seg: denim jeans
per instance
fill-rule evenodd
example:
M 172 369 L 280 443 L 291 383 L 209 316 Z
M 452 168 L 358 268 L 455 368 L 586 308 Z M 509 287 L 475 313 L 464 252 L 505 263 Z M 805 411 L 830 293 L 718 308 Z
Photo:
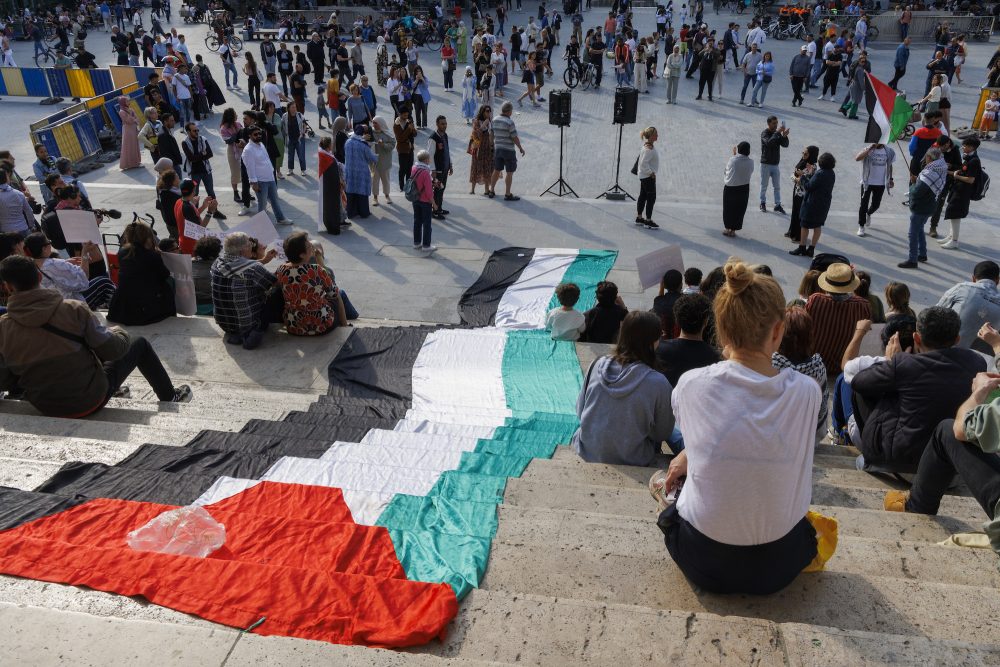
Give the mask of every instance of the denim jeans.
M 740 97 L 741 103 L 744 101 L 748 87 L 752 89 L 756 85 L 757 79 L 756 75 L 748 75 L 744 74 L 744 81 Z
M 266 210 L 267 202 L 270 201 L 274 215 L 278 221 L 285 219 L 284 215 L 277 197 L 277 185 L 275 181 L 258 181 L 259 190 L 257 197 L 258 213 Z
M 811 74 L 809 78 L 809 83 L 810 87 L 815 87 L 821 73 L 823 69 L 823 62 L 821 58 L 817 58 L 812 66 L 812 70 Z
M 238 81 L 237 74 L 237 70 L 234 63 L 224 63 L 224 67 L 225 77 L 227 87 L 231 85 L 236 88 Z M 232 83 L 230 83 L 230 72 L 232 75 Z
M 767 90 L 770 84 L 764 81 L 762 76 L 755 84 L 753 89 L 751 103 L 758 103 L 763 104 L 765 99 Z M 756 99 L 760 93 L 760 100 Z
M 780 178 L 781 180 L 780 170 L 778 165 L 760 164 L 760 202 L 766 205 L 767 197 L 766 199 L 768 180 L 770 179 L 773 186 L 775 206 L 781 206 L 780 187 Z
M 177 99 L 180 111 L 180 121 L 183 128 L 187 123 L 193 121 L 193 101 L 190 97 L 186 99 Z
M 295 156 L 298 155 L 300 166 L 304 173 L 306 169 L 305 158 L 305 139 L 303 135 L 296 139 L 289 138 L 289 142 L 286 145 L 286 151 L 288 155 L 288 170 L 294 169 Z
M 191 177 L 199 186 L 204 185 L 205 191 L 209 197 L 216 198 L 214 187 L 214 181 L 212 173 L 202 173 L 200 174 L 192 174 Z
M 413 228 L 414 230 L 413 241 L 415 246 L 419 244 L 423 247 L 429 247 L 431 244 L 431 214 L 432 208 L 430 203 L 419 201 L 413 202 L 414 224 Z
M 924 225 L 929 218 L 929 214 L 919 214 L 911 212 L 910 217 L 909 236 L 909 253 L 908 260 L 911 262 L 917 262 L 920 257 L 926 257 L 927 253 L 926 244 L 926 239 L 924 233 Z

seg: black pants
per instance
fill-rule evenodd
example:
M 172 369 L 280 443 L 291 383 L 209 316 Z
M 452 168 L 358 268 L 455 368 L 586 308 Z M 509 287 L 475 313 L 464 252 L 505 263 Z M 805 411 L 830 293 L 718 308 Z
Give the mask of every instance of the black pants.
M 111 397 L 121 386 L 129 375 L 137 368 L 153 389 L 159 400 L 164 401 L 172 400 L 174 396 L 174 387 L 167 373 L 153 348 L 145 338 L 140 336 L 133 339 L 127 352 L 120 358 L 114 361 L 104 363 L 104 372 L 108 381 L 108 391 L 107 398 Z
M 793 104 L 801 104 L 804 100 L 802 92 L 807 79 L 806 77 L 791 76 L 791 82 L 793 93 Z
M 738 69 L 740 65 L 738 57 L 738 47 L 734 46 L 730 49 L 733 57 L 734 67 Z
M 889 87 L 895 90 L 897 86 L 900 79 L 905 75 L 906 69 L 904 68 L 893 68 L 895 70 L 893 79 L 888 82 Z
M 444 171 L 436 172 L 436 176 L 440 184 L 440 187 L 435 187 L 433 192 L 434 206 L 435 212 L 440 211 L 443 207 L 443 196 L 446 188 L 448 176 L 447 170 L 442 170 Z
M 417 127 L 424 128 L 427 126 L 427 105 L 421 95 L 417 94 L 413 94 L 411 98 L 414 112 L 414 122 Z
M 939 223 L 945 204 L 953 186 L 953 182 L 952 179 L 948 178 L 937 199 L 934 212 L 930 219 L 930 225 L 931 229 L 935 229 Z
M 593 58 L 590 63 L 593 65 L 595 70 L 594 75 L 594 85 L 598 88 L 601 84 L 603 73 L 603 62 L 604 58 L 602 57 L 595 60 Z
M 875 213 L 879 208 L 885 190 L 885 186 L 875 186 L 869 185 L 867 186 L 862 186 L 860 207 L 859 208 L 859 226 L 862 227 L 866 225 L 866 216 Z
M 288 79 L 291 75 L 291 73 L 287 73 L 283 71 L 279 72 L 281 79 L 282 83 L 283 93 L 287 96 L 289 91 L 288 86 Z M 304 112 L 301 109 L 300 112 Z
M 793 204 L 789 223 L 788 234 L 791 239 L 798 242 L 801 237 L 800 216 L 801 206 L 804 198 L 793 194 Z
M 712 90 L 715 75 L 715 71 L 704 72 L 706 71 L 701 71 L 699 78 L 699 82 L 698 89 L 699 87 L 698 98 L 702 97 L 706 84 L 708 88 L 708 95 L 710 100 L 713 99 Z
M 994 510 L 1000 497 L 1000 456 L 983 452 L 978 446 L 957 440 L 953 432 L 954 420 L 945 420 L 937 426 L 920 460 L 917 475 L 910 492 L 910 497 L 906 504 L 906 511 L 925 514 L 936 514 L 945 492 L 952 484 L 956 474 L 962 479 L 990 518 L 994 518 Z
M 399 189 L 402 190 L 404 186 L 406 178 L 409 177 L 414 161 L 414 152 L 405 153 L 401 153 L 397 153 L 398 159 L 398 173 Z
M 324 73 L 325 71 L 324 60 L 311 60 L 314 76 L 314 84 L 319 85 L 324 84 Z M 298 111 L 302 112 L 305 111 L 301 109 Z
M 637 216 L 642 217 L 644 207 L 645 209 L 645 217 L 648 221 L 651 217 L 656 198 L 656 186 L 655 177 L 650 176 L 645 178 L 640 178 L 640 190 L 637 202 Z
M 739 546 L 720 543 L 704 535 L 679 515 L 675 504 L 659 514 L 658 525 L 664 534 L 667 550 L 686 578 L 704 591 L 728 594 L 739 593 L 765 595 L 780 591 L 793 581 L 803 569 L 811 563 L 817 552 L 815 528 L 804 517 L 784 536 L 770 543 L 750 546 Z
M 444 89 L 454 89 L 454 70 L 450 68 L 446 70 L 445 69 L 443 74 L 444 82 Z
M 251 189 L 249 180 L 245 165 L 241 162 L 241 187 L 240 200 L 245 208 L 249 208 L 251 200 L 250 196 Z
M 837 73 L 834 75 L 828 75 L 824 77 L 822 93 L 825 97 L 829 89 L 831 96 L 836 96 L 836 92 L 837 86 L 840 76 L 839 70 L 831 70 Z
M 247 78 L 248 93 L 251 104 L 254 109 L 260 109 L 261 107 L 260 79 L 256 76 L 251 76 Z

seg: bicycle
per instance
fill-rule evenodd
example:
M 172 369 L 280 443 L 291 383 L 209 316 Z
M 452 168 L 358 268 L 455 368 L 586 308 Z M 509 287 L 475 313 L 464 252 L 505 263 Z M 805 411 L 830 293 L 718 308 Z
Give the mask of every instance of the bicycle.
M 37 68 L 49 67 L 53 67 L 57 60 L 57 54 L 54 47 L 58 46 L 58 42 L 54 44 L 46 44 L 43 52 L 39 53 L 34 56 L 34 61 Z M 71 46 L 65 53 L 67 57 L 72 58 L 78 53 Z
M 412 34 L 412 38 L 417 46 L 426 46 L 431 49 L 437 51 L 441 49 L 442 43 L 441 38 L 436 28 L 428 21 L 423 27 L 415 29 Z
M 216 33 L 210 32 L 205 39 L 205 45 L 210 51 L 217 52 L 222 44 Z M 231 48 L 237 52 L 241 51 L 243 47 L 242 39 L 234 34 L 228 35 L 230 49 Z
M 594 65 L 589 62 L 583 64 L 582 71 L 579 71 L 575 63 L 571 61 L 568 64 L 563 76 L 564 83 L 571 89 L 575 89 L 577 85 L 581 85 L 583 90 L 589 89 L 594 84 L 595 76 Z

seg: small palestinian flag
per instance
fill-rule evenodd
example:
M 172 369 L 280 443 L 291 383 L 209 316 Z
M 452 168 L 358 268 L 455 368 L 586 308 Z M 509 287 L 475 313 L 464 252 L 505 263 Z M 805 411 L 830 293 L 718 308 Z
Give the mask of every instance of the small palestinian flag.
M 902 134 L 912 115 L 912 108 L 906 98 L 900 95 L 886 84 L 876 78 L 869 73 L 866 78 L 866 93 L 865 97 L 869 118 L 865 141 L 869 143 L 876 143 L 887 144 L 896 141 Z
M 318 156 L 319 192 L 318 204 L 319 210 L 320 231 L 325 231 L 334 235 L 339 235 L 341 230 L 341 201 L 340 192 L 341 186 L 339 169 L 335 156 L 325 150 L 320 150 Z

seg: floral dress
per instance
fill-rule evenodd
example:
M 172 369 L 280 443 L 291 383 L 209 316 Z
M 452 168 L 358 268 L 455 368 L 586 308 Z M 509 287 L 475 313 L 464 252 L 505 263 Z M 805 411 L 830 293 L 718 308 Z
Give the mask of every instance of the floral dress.
M 284 322 L 289 335 L 310 336 L 323 334 L 334 328 L 336 322 L 333 301 L 336 297 L 337 290 L 328 272 L 314 264 L 296 265 L 287 263 L 278 268 L 275 274 L 281 287 L 284 300 Z
M 472 158 L 470 173 L 470 184 L 483 184 L 489 186 L 494 166 L 494 147 L 490 121 L 481 121 L 477 118 L 473 123 L 473 127 L 469 142 L 468 151 Z
M 387 83 L 388 79 L 388 53 L 386 45 L 382 42 L 376 47 L 376 72 L 378 84 L 384 87 Z

